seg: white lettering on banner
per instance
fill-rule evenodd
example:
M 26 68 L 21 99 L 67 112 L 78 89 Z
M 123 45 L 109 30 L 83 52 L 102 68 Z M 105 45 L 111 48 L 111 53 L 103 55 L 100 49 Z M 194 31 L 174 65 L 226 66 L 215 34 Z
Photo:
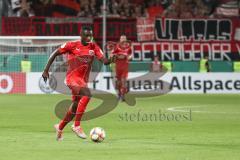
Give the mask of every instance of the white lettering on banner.
M 191 20 L 183 19 L 172 19 L 160 18 L 155 20 L 156 37 L 158 41 L 172 40 L 179 41 L 185 40 L 205 41 L 218 40 L 220 41 L 231 40 L 232 28 L 232 21 L 228 19 L 189 19 Z
M 171 53 L 172 51 L 172 56 L 173 56 L 177 54 L 182 52 L 182 48 L 180 44 L 178 43 L 172 43 L 171 46 L 171 50 L 172 48 Z M 178 55 L 180 56 L 182 55 Z M 155 46 L 156 46 L 156 45 L 155 44 Z M 175 60 L 175 57 L 174 58 Z M 181 57 L 181 58 L 182 58 L 183 57 Z
M 192 58 L 194 61 L 198 61 L 201 60 L 201 56 L 196 57 L 198 56 L 196 55 L 201 55 L 201 50 L 199 46 L 200 46 L 200 43 L 194 43 L 192 46 L 191 52 L 192 50 Z
M 7 75 L 0 75 L 0 93 L 8 93 L 13 89 L 13 85 L 14 85 L 13 81 L 11 77 Z M 7 84 L 6 88 L 3 88 L 3 86 L 1 86 L 1 82 L 4 80 L 8 81 L 7 82 Z
M 181 60 L 190 61 L 195 61 L 201 59 L 208 54 L 210 60 L 216 61 L 229 60 L 227 61 L 236 60 L 240 60 L 240 51 L 238 33 L 239 25 L 238 20 L 234 18 L 230 19 L 215 19 L 185 19 L 163 18 L 158 18 L 152 21 L 148 18 L 143 19 L 139 18 L 138 21 L 138 35 L 139 41 L 142 41 L 141 45 L 145 45 L 144 42 L 152 42 L 156 40 L 155 44 L 151 44 L 158 49 L 150 49 L 151 51 L 149 55 L 149 48 L 143 48 L 140 52 L 140 47 L 134 48 L 134 52 L 139 58 L 139 54 L 142 54 L 142 58 L 141 61 L 147 60 L 155 55 L 159 55 L 160 60 L 167 61 Z M 150 26 L 154 25 L 155 29 L 155 39 L 150 40 L 146 41 L 143 36 L 148 33 L 147 30 L 143 30 L 143 28 L 147 28 L 150 24 Z M 180 45 L 176 49 L 176 44 Z M 133 59 L 136 60 L 137 59 L 133 55 Z M 145 56 L 146 52 L 148 56 Z
M 161 53 L 164 60 L 164 57 L 167 57 L 167 59 L 171 59 L 172 56 L 173 58 L 173 52 L 171 52 L 170 48 L 170 44 L 168 43 L 163 43 L 161 44 L 162 52 Z M 170 53 L 171 53 L 171 55 L 167 54 Z
M 191 61 L 192 57 L 191 44 L 189 43 L 184 43 L 182 47 L 182 51 L 179 53 L 184 53 L 182 56 L 182 60 L 185 61 Z M 184 48 L 189 47 L 190 45 L 190 49 L 189 50 L 185 50 Z
M 217 60 L 221 60 L 222 58 L 222 57 L 220 49 L 219 44 L 212 44 L 212 50 L 211 48 L 212 52 L 212 59 Z
M 147 42 L 149 43 L 134 43 L 132 44 L 133 56 L 133 60 L 139 61 L 144 60 L 142 61 L 147 61 L 155 55 L 159 54 L 160 56 L 160 60 L 177 60 L 190 61 L 199 60 L 204 57 L 204 52 L 205 54 L 206 52 L 210 59 L 214 61 L 225 60 L 231 61 L 232 47 L 230 43 L 219 43 L 215 42 L 209 43 L 201 43 L 195 42 L 191 43 L 187 43 L 171 42 L 173 43 L 165 42 L 151 42 L 153 43 Z M 236 44 L 237 53 L 236 53 L 240 58 L 240 45 Z
M 154 49 L 153 45 L 152 47 L 151 45 L 151 49 L 152 50 L 146 49 L 146 46 L 150 45 L 148 44 L 152 45 L 149 43 L 145 43 L 142 45 L 143 53 L 143 59 L 147 60 L 151 60 L 151 50 L 155 53 L 152 54 L 156 55 Z
M 135 50 L 134 51 L 135 46 L 140 46 L 141 47 L 140 43 L 133 43 L 132 46 L 132 52 L 134 49 L 133 55 L 132 59 L 137 61 L 141 61 L 142 59 L 142 48 L 140 49 Z

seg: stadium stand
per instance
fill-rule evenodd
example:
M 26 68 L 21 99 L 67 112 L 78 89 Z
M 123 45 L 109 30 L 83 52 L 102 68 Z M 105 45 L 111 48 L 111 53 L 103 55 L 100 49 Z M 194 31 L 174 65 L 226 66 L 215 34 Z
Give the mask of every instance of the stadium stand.
M 109 17 L 132 18 L 141 17 L 159 17 L 184 18 L 225 17 L 235 17 L 239 16 L 239 1 L 230 0 L 223 0 L 219 1 L 215 0 L 177 0 L 173 2 L 172 0 L 119 0 L 109 0 L 107 11 Z M 20 1 L 18 0 L 2 0 L 0 3 L 0 8 L 1 16 L 6 17 L 29 17 L 33 15 L 47 17 L 66 17 L 70 16 L 77 17 L 101 17 L 102 13 L 102 0 L 63 0 L 35 0 L 31 1 L 25 0 Z M 20 71 L 20 66 L 24 55 L 7 53 L 0 55 L 0 71 L 7 72 Z M 199 61 L 177 61 L 172 63 L 172 72 L 199 72 Z M 29 54 L 29 59 L 32 63 L 31 70 L 33 72 L 41 72 L 49 55 L 47 54 L 40 53 L 38 54 Z M 218 61 L 220 62 L 210 61 L 212 72 L 226 71 L 233 71 L 236 67 L 232 62 Z M 149 71 L 151 63 L 152 62 L 143 60 L 142 62 L 131 62 L 130 69 L 132 71 Z M 100 63 L 94 62 L 93 70 L 98 70 Z M 30 21 L 25 24 L 31 24 L 34 22 Z M 26 29 L 31 30 L 32 26 Z M 1 20 L 0 25 L 2 27 Z
M 109 16 L 130 17 L 134 17 L 138 16 L 136 8 L 140 7 L 140 16 L 152 16 L 154 13 L 154 16 L 183 17 L 191 15 L 192 17 L 207 16 L 226 16 L 223 14 L 219 14 L 218 10 L 222 10 L 226 12 L 232 11 L 231 16 L 234 16 L 239 7 L 238 1 L 236 0 L 175 0 L 135 0 L 108 0 L 108 6 L 107 11 Z M 62 17 L 67 16 L 79 16 L 94 17 L 102 15 L 101 11 L 102 7 L 102 0 L 60 0 L 35 0 L 31 1 L 25 0 L 19 1 L 21 0 L 2 0 L 0 6 L 4 6 L 4 10 L 1 9 L 1 15 L 8 16 L 34 16 L 32 15 L 41 16 L 58 16 Z M 186 15 L 186 11 L 188 12 Z

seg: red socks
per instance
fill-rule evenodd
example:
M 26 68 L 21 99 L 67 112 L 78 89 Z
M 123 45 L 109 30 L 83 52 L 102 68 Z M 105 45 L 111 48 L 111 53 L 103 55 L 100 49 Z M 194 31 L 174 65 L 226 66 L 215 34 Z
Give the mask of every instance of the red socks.
M 120 92 L 123 97 L 127 92 L 127 88 L 125 87 L 121 87 Z
M 76 114 L 76 117 L 74 125 L 76 126 L 80 126 L 80 122 L 83 114 L 85 111 L 87 105 L 90 99 L 89 97 L 85 96 L 83 96 L 80 100 L 77 107 L 76 113 L 74 112 L 72 110 L 72 106 L 66 114 L 63 120 L 60 122 L 59 127 L 60 130 L 63 130 L 66 125 L 74 118 L 75 114 Z
M 78 104 L 77 110 L 76 113 L 75 124 L 74 122 L 75 127 L 78 126 L 80 126 L 80 122 L 83 114 L 84 114 L 86 107 L 90 99 L 88 96 L 83 96 L 80 100 Z
M 124 96 L 128 91 L 124 84 L 121 83 L 123 82 L 119 82 L 119 84 L 117 84 L 118 93 L 120 96 Z
M 75 114 L 76 113 L 72 112 L 72 108 L 71 106 L 68 112 L 67 112 L 63 120 L 60 122 L 59 127 L 60 130 L 64 130 L 62 129 L 74 118 Z

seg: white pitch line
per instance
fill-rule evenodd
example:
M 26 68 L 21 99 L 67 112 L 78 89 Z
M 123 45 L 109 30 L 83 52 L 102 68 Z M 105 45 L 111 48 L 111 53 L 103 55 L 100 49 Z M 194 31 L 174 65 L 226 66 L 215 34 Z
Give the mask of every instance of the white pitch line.
M 217 106 L 217 104 L 215 105 L 211 105 L 205 106 L 207 105 L 190 106 L 183 106 L 171 107 L 167 108 L 168 111 L 179 112 L 189 112 L 189 108 L 190 109 L 195 108 L 206 107 L 213 106 Z M 205 111 L 195 110 L 191 110 L 191 112 L 200 113 L 206 113 L 211 114 L 209 113 L 214 114 L 240 114 L 240 112 L 215 112 Z M 186 110 L 187 108 L 188 110 Z

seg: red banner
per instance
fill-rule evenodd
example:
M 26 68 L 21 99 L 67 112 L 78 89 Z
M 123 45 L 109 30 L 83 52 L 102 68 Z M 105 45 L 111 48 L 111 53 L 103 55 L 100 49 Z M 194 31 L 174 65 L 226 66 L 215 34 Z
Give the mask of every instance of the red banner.
M 32 17 L 28 18 L 18 17 L 2 17 L 2 35 L 7 36 L 75 36 L 79 35 L 80 30 L 83 25 L 92 25 L 94 21 L 94 28 L 93 26 L 94 32 L 95 40 L 101 42 L 102 38 L 102 19 L 100 18 L 93 19 L 89 18 L 80 18 L 76 17 L 70 18 L 56 18 Z M 107 20 L 106 32 L 107 30 L 107 40 L 114 41 L 118 41 L 121 34 L 126 34 L 129 40 L 135 41 L 137 40 L 136 19 L 109 18 Z
M 0 73 L 0 94 L 4 94 L 11 93 L 15 94 L 16 93 L 26 93 L 26 75 L 25 73 L 21 73 L 17 72 L 15 73 Z
M 114 18 L 109 18 L 107 19 L 106 34 L 107 34 L 106 36 L 108 41 L 118 41 L 120 36 L 123 34 L 127 35 L 127 37 L 129 40 L 136 41 L 137 39 L 136 20 L 137 19 L 132 19 Z M 94 37 L 98 42 L 102 41 L 102 32 L 103 34 L 102 27 L 102 19 L 98 18 L 96 19 L 94 19 Z
M 137 18 L 137 37 L 138 41 L 154 41 L 155 39 L 155 33 L 154 35 L 155 28 L 154 23 L 155 19 L 153 18 Z
M 19 17 L 3 17 L 2 20 L 2 35 L 9 36 L 75 36 L 79 35 L 80 31 L 82 25 L 92 25 L 92 19 L 86 18 L 87 19 L 75 18 L 54 18 L 34 17 L 27 18 Z
M 212 60 L 240 60 L 240 22 L 238 18 L 210 19 L 182 19 L 164 18 L 150 19 L 144 18 L 134 19 L 112 18 L 108 18 L 107 21 L 106 31 L 107 35 L 107 41 L 118 41 L 121 34 L 126 34 L 129 40 L 142 42 L 143 41 L 147 42 L 142 44 L 141 52 L 147 52 L 149 49 L 145 48 L 148 42 L 152 42 L 148 45 L 155 48 L 150 49 L 153 52 L 161 55 L 162 60 L 186 60 L 185 56 L 188 56 L 188 60 L 195 60 L 195 55 L 200 55 L 199 59 L 207 55 Z M 93 19 L 89 18 L 85 18 L 81 19 L 77 17 L 69 18 L 42 18 L 36 17 L 28 18 L 6 17 L 2 19 L 2 34 L 8 36 L 12 35 L 35 36 L 74 36 L 79 35 L 79 31 L 82 25 L 94 25 L 94 35 L 95 39 L 98 43 L 102 43 L 102 19 L 100 18 Z M 134 50 L 139 53 L 139 50 Z
M 145 42 L 143 43 L 137 43 L 133 44 L 133 49 L 135 56 L 134 58 L 137 60 L 147 60 L 151 59 L 155 55 L 159 55 L 160 60 L 199 60 L 204 57 L 208 56 L 210 60 L 240 60 L 240 20 L 235 18 L 227 19 L 182 19 L 162 18 L 158 18 L 152 22 L 150 19 L 146 25 L 142 25 L 148 20 L 139 18 L 138 21 L 138 38 L 139 42 Z M 154 26 L 154 32 L 152 32 L 151 26 Z M 154 34 L 154 39 L 148 38 L 153 36 Z
M 156 38 L 157 41 L 165 41 L 192 42 L 230 42 L 237 43 L 234 41 L 240 40 L 240 35 L 238 35 L 237 30 L 240 29 L 240 23 L 239 19 L 235 18 L 229 19 L 179 19 L 163 18 L 159 18 L 155 20 Z

